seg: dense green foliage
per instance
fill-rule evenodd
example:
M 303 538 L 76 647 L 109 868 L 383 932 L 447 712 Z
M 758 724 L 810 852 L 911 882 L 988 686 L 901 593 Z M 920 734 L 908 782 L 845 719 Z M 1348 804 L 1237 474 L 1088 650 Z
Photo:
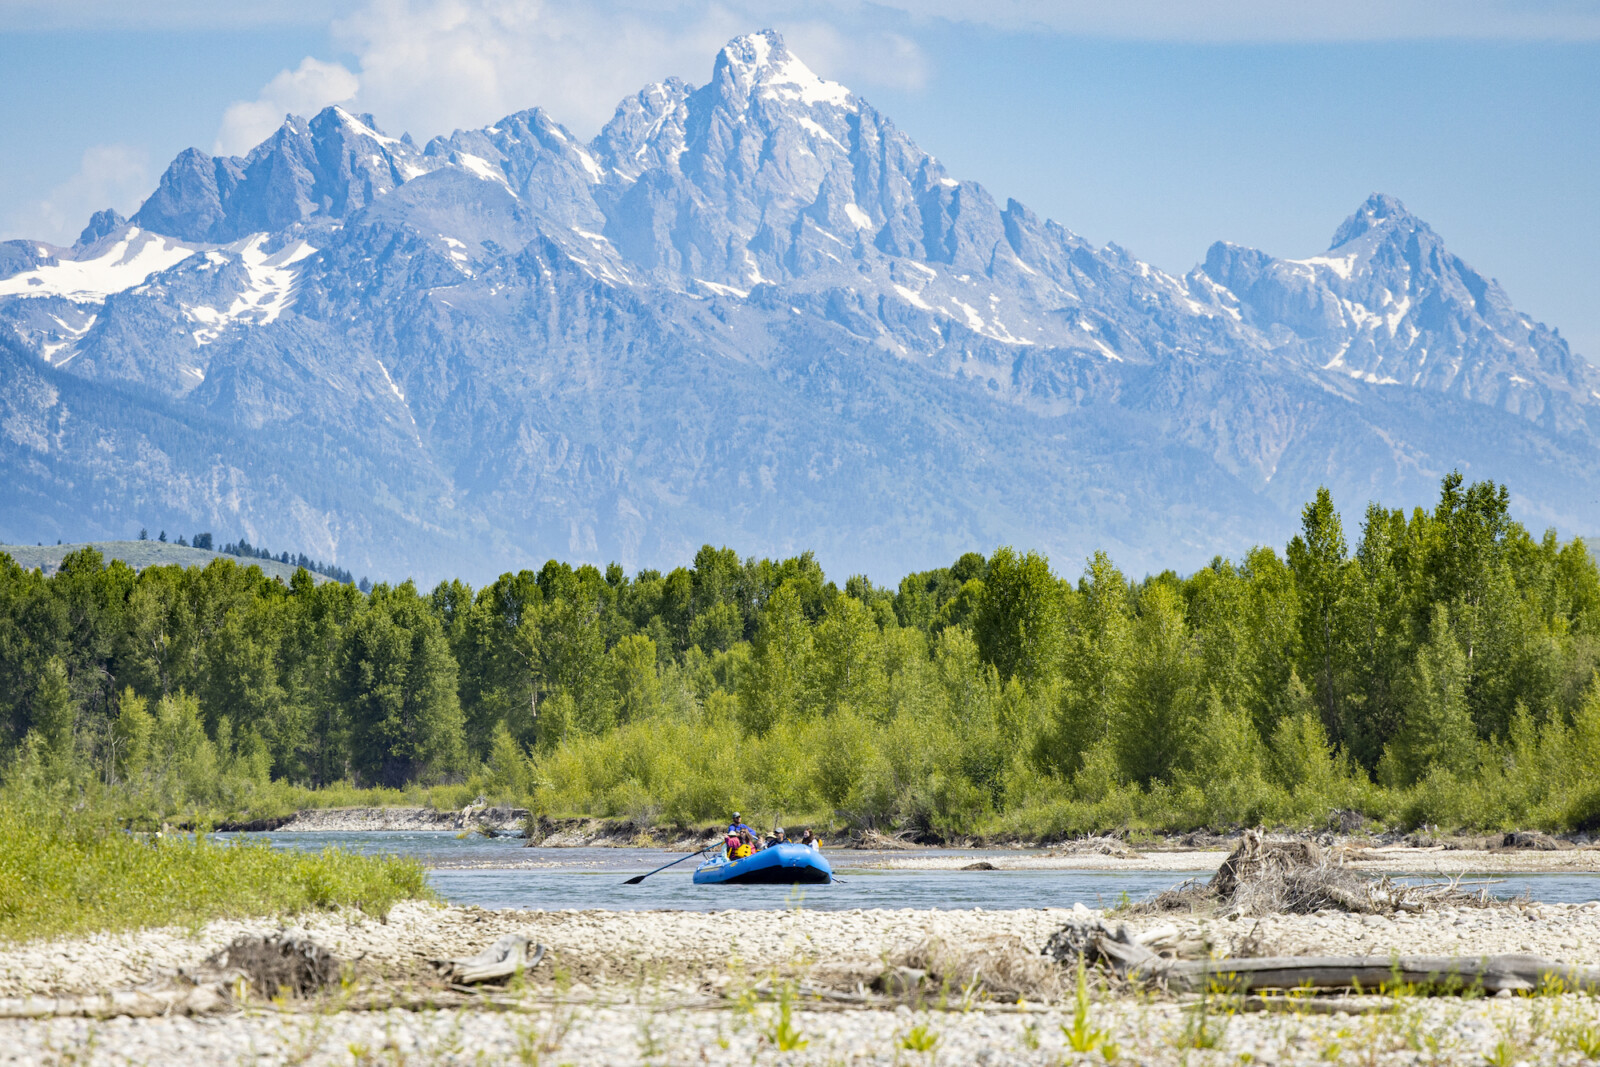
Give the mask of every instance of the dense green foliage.
M 1326 491 L 1305 507 L 1302 531 L 1282 554 L 1261 546 L 1182 578 L 1170 572 L 1131 582 L 1099 553 L 1073 578 L 1058 577 L 1040 555 L 1003 548 L 881 588 L 858 576 L 837 588 L 810 557 L 750 561 L 709 545 L 672 573 L 549 563 L 480 588 L 316 585 L 302 571 L 287 585 L 222 559 L 203 569 L 106 567 L 92 550 L 73 554 L 50 579 L 0 560 L 0 738 L 12 767 L 116 788 L 147 812 L 249 810 L 293 784 L 405 787 L 431 783 L 531 801 L 542 810 L 688 822 L 718 817 L 730 807 L 822 820 L 909 826 L 933 833 L 1057 833 L 1122 825 L 1174 828 L 1258 821 L 1321 824 L 1336 807 L 1403 824 L 1580 826 L 1600 821 L 1600 789 L 1588 776 L 1600 762 L 1600 573 L 1583 542 L 1534 537 L 1510 518 L 1506 489 L 1449 476 L 1432 511 L 1368 507 L 1352 540 Z

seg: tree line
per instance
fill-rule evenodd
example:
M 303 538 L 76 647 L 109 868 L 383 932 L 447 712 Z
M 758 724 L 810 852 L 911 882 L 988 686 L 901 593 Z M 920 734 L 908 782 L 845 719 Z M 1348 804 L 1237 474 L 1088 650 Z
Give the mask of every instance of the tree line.
M 1448 476 L 1432 509 L 1392 510 L 1371 503 L 1350 534 L 1326 489 L 1303 508 L 1301 532 L 1282 551 L 1260 546 L 1182 577 L 1170 571 L 1132 581 L 1098 552 L 1073 576 L 1058 575 L 1042 555 L 1005 547 L 879 587 L 860 575 L 832 583 L 810 554 L 770 561 L 708 546 L 672 572 L 547 563 L 474 589 L 457 580 L 435 586 L 316 584 L 302 571 L 286 584 L 224 559 L 202 568 L 108 566 L 91 548 L 71 554 L 50 578 L 0 557 L 0 744 L 9 767 L 69 766 L 107 786 L 165 776 L 179 805 L 186 781 L 279 780 L 315 786 L 477 781 L 550 810 L 685 821 L 715 817 L 730 805 L 950 834 L 1009 828 L 1030 834 L 1142 823 L 1171 827 L 1264 820 L 1315 822 L 1337 807 L 1408 823 L 1600 825 L 1600 790 L 1588 777 L 1600 760 L 1600 572 L 1583 541 L 1533 535 L 1512 519 L 1506 487 Z
M 303 552 L 292 554 L 286 550 L 275 554 L 270 549 L 253 545 L 243 536 L 238 541 L 225 543 L 220 549 L 215 549 L 213 534 L 208 531 L 194 534 L 192 542 L 180 534 L 175 544 L 179 546 L 214 551 L 242 558 L 267 560 L 305 569 L 346 584 L 356 584 L 352 573 L 334 563 L 317 560 Z M 363 593 L 371 590 L 371 582 L 364 577 L 360 584 Z M 138 540 L 149 541 L 148 528 L 141 528 Z M 167 543 L 167 533 L 163 528 L 156 539 L 161 543 Z

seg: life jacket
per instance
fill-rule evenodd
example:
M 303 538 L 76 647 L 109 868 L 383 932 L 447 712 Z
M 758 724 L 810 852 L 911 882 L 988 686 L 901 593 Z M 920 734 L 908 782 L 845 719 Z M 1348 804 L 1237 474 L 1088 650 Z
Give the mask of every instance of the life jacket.
M 732 858 L 734 853 L 739 846 L 739 840 L 736 835 L 730 834 L 725 837 L 725 853 L 727 857 Z
M 751 845 L 741 843 L 731 852 L 731 858 L 736 859 L 741 859 L 752 855 L 754 850 Z

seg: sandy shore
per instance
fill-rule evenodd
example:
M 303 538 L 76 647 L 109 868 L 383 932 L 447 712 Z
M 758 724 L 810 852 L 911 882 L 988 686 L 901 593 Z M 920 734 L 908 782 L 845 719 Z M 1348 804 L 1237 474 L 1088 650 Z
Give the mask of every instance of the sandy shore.
M 0 1062 L 50 1062 L 70 1048 L 90 1063 L 459 1062 L 543 1055 L 550 1064 L 742 1063 L 776 1055 L 777 1007 L 748 993 L 791 979 L 819 989 L 856 990 L 931 940 L 966 951 L 1010 945 L 1041 968 L 1038 950 L 1070 914 L 1069 907 L 1012 911 L 554 912 L 494 911 L 411 902 L 397 906 L 384 922 L 355 913 L 315 914 L 284 923 L 268 920 L 212 922 L 198 930 L 162 929 L 0 947 L 0 996 L 84 993 L 131 987 L 165 969 L 192 967 L 238 935 L 290 931 L 309 936 L 356 966 L 357 987 L 422 994 L 439 987 L 428 960 L 474 953 L 507 933 L 520 933 L 549 947 L 551 955 L 531 976 L 522 1001 L 486 1011 L 456 1004 L 437 1010 L 252 1009 L 203 1018 L 0 1020 Z M 1596 1000 L 1570 997 L 1476 1001 L 1416 998 L 1380 1015 L 1212 1017 L 1216 1050 L 1181 1047 L 1197 1025 L 1196 1009 L 1175 1000 L 1096 993 L 1093 1023 L 1120 1045 L 1123 1061 L 1145 1063 L 1237 1064 L 1242 1054 L 1267 1063 L 1482 1063 L 1502 1041 L 1525 1063 L 1588 1063 L 1562 1046 L 1589 1018 L 1600 1026 Z M 1392 918 L 1331 914 L 1250 919 L 1146 917 L 1127 920 L 1134 931 L 1170 924 L 1218 954 L 1474 955 L 1521 951 L 1577 964 L 1600 965 L 1600 902 L 1585 904 L 1435 910 Z M 784 1063 L 1060 1064 L 1069 1007 L 1020 1012 L 1011 1001 L 959 1001 L 946 1001 L 839 1011 L 796 1000 L 790 1025 L 810 1043 L 779 1058 Z M 903 1047 L 915 1026 L 938 1040 L 927 1056 Z M 1432 1061 L 1413 1054 L 1436 1048 Z

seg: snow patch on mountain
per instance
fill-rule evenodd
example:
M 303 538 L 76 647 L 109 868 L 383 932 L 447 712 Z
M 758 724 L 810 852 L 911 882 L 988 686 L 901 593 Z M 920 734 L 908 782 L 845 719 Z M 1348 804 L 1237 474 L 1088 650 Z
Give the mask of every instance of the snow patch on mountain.
M 1347 280 L 1351 278 L 1358 257 L 1358 253 L 1351 253 L 1345 256 L 1335 257 L 1327 255 L 1284 261 L 1292 264 L 1308 266 L 1312 268 L 1324 267 L 1330 270 L 1342 279 Z
M 704 279 L 696 278 L 694 282 L 719 295 L 735 297 L 741 299 L 746 299 L 749 295 L 749 290 L 742 290 L 732 286 L 714 282 Z
M 589 151 L 580 146 L 574 149 L 581 164 L 594 183 L 598 184 L 605 180 L 605 172 Z M 559 135 L 559 131 L 553 131 Z
M 897 284 L 892 284 L 893 289 L 907 302 L 920 309 L 932 312 L 938 310 L 929 304 L 916 292 L 904 286 Z
M 401 140 L 382 134 L 372 126 L 346 111 L 342 108 L 335 105 L 332 109 L 341 121 L 360 135 L 368 137 L 389 148 L 396 149 L 402 149 L 407 147 Z
M 509 190 L 510 184 L 503 171 L 479 156 L 469 153 L 458 151 L 452 154 L 451 162 L 465 169 L 476 176 L 485 180 L 498 182 Z
M 64 366 L 76 353 L 76 345 L 90 329 L 98 319 L 98 315 L 89 315 L 82 325 L 74 327 L 59 317 L 52 315 L 51 320 L 58 325 L 58 336 L 62 339 L 55 341 L 43 341 L 40 345 L 40 353 L 45 362 L 58 366 Z
M 78 302 L 102 303 L 109 295 L 127 290 L 144 282 L 149 276 L 169 269 L 196 252 L 201 247 L 130 226 L 123 235 L 112 243 L 91 247 L 92 255 L 78 259 L 66 259 L 0 280 L 0 296 L 59 296 Z
M 238 257 L 246 272 L 250 284 L 224 309 L 200 305 L 183 305 L 184 313 L 194 322 L 200 324 L 192 333 L 196 343 L 203 346 L 213 341 L 232 324 L 242 322 L 264 325 L 274 322 L 291 305 L 298 273 L 294 266 L 319 251 L 304 240 L 296 240 L 269 254 L 262 248 L 270 235 L 257 234 L 226 247 L 223 251 Z

